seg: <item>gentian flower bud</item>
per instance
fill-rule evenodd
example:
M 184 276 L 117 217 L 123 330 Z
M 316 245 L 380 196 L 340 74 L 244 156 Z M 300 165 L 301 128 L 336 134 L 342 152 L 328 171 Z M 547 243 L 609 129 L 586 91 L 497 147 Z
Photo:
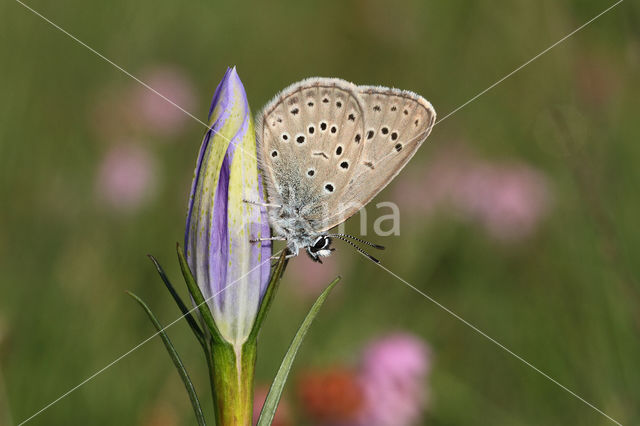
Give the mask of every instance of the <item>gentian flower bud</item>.
M 188 210 L 185 239 L 185 256 L 195 279 L 205 299 L 221 336 L 235 348 L 239 348 L 249 337 L 269 280 L 271 248 L 270 242 L 256 242 L 251 240 L 270 237 L 266 208 L 246 201 L 264 203 L 263 188 L 257 165 L 254 125 L 244 89 L 235 68 L 230 68 L 215 91 L 209 115 L 209 129 L 204 138 L 196 164 Z

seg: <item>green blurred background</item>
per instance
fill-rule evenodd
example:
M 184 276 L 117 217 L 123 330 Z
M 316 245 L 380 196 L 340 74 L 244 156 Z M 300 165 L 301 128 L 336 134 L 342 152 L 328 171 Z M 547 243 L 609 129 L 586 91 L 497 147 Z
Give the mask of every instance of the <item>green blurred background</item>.
M 386 266 L 624 424 L 640 424 L 640 261 L 639 203 L 640 7 L 627 1 L 434 128 L 428 142 L 402 174 L 376 201 L 396 200 L 401 209 L 401 235 L 370 238 L 389 247 L 382 257 Z M 187 195 L 203 128 L 193 119 L 157 105 L 165 101 L 144 93 L 137 83 L 14 1 L 0 3 L 0 327 L 0 423 L 15 425 L 152 334 L 150 322 L 124 291 L 133 290 L 146 300 L 165 324 L 180 315 L 144 254 L 155 253 L 177 285 L 180 281 L 174 250 L 183 233 Z M 254 112 L 287 84 L 314 75 L 341 77 L 362 84 L 378 84 L 410 89 L 430 99 L 441 117 L 612 4 L 604 1 L 430 1 L 216 2 L 123 1 L 95 2 L 31 0 L 28 4 L 136 76 L 146 81 L 204 121 L 213 91 L 228 65 L 236 65 Z M 352 363 L 366 341 L 385 333 L 401 330 L 421 337 L 432 346 L 431 400 L 423 422 L 432 425 L 612 424 L 605 418 L 344 245 L 338 247 L 335 261 L 327 266 L 327 277 L 340 273 L 345 278 L 311 329 L 296 363 L 286 397 L 296 405 L 296 374 L 303 370 Z M 186 394 L 159 340 L 153 339 L 33 420 L 30 425 L 193 424 Z M 495 239 L 483 221 L 452 206 L 431 211 L 415 201 L 403 206 L 403 191 L 435 166 L 432 159 L 446 157 L 444 168 L 456 175 L 456 152 L 481 168 L 514 163 L 545 177 L 541 213 L 527 234 Z M 300 289 L 305 278 L 291 268 L 260 338 L 257 381 L 267 384 L 319 288 Z M 206 365 L 184 322 L 179 322 L 169 332 L 187 364 L 209 415 Z M 139 187 L 131 189 L 109 174 L 123 156 L 144 169 L 131 172 Z M 357 218 L 346 229 L 358 234 Z M 151 118 L 140 119 L 144 107 Z

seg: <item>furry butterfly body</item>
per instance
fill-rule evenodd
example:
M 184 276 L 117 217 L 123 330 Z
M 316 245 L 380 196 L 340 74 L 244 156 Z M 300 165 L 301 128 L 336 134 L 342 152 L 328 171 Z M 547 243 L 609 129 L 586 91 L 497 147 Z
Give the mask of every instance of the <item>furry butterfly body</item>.
M 270 222 L 276 239 L 286 240 L 288 249 L 295 256 L 304 248 L 314 261 L 330 254 L 331 236 L 344 239 L 342 235 L 329 234 L 329 230 L 345 221 L 365 205 L 395 177 L 415 153 L 430 132 L 435 120 L 435 111 L 429 102 L 415 93 L 382 87 L 360 86 L 336 78 L 310 78 L 289 86 L 268 103 L 256 119 L 259 158 L 267 188 Z

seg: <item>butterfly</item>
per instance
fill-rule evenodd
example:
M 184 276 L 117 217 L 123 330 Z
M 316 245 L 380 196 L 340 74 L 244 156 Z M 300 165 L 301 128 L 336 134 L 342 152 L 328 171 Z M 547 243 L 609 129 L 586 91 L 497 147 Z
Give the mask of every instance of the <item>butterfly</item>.
M 331 238 L 343 240 L 374 261 L 379 261 L 354 244 L 351 239 L 379 249 L 384 248 L 349 235 L 328 233 L 331 229 L 348 219 L 380 192 L 401 170 L 413 156 L 429 134 L 435 122 L 436 112 L 429 102 L 413 92 L 378 86 L 359 86 L 338 78 L 310 78 L 289 86 L 273 98 L 256 117 L 256 131 L 259 163 L 265 180 L 268 198 L 269 220 L 274 236 L 268 240 L 285 240 L 291 257 L 296 256 L 303 248 L 313 260 L 322 263 L 321 258 L 331 255 Z

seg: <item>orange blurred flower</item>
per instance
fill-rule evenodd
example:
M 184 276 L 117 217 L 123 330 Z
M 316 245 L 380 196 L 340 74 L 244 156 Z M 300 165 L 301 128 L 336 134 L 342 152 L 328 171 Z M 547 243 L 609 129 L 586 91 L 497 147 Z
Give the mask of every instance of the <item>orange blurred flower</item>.
M 359 416 L 364 403 L 363 394 L 357 375 L 352 371 L 338 367 L 325 371 L 306 373 L 299 381 L 299 395 L 303 407 L 310 417 L 323 424 L 349 424 L 357 420 Z

